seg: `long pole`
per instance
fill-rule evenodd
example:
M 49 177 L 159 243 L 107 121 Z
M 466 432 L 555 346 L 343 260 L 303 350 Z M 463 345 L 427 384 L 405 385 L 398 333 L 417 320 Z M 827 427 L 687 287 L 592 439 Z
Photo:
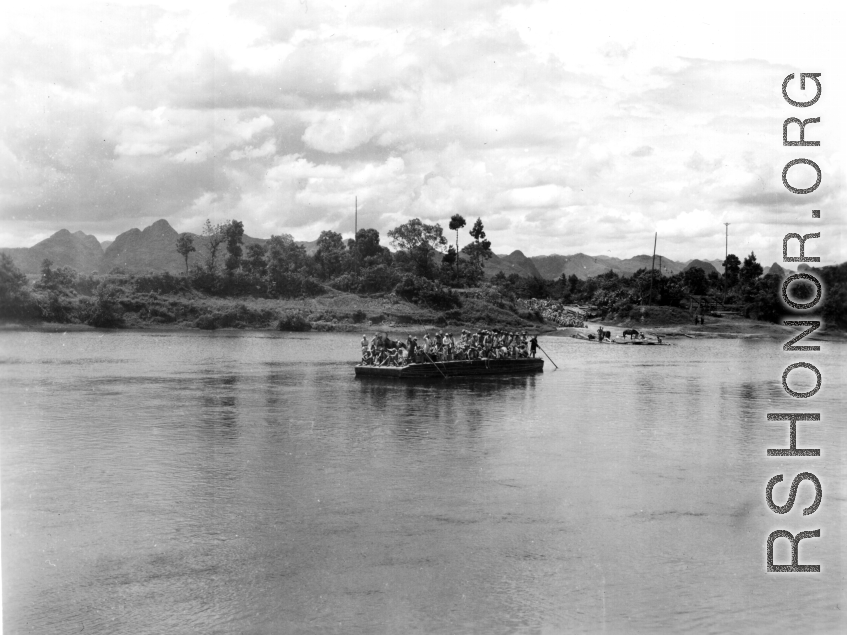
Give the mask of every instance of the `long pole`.
M 543 348 L 540 347 L 540 345 L 537 345 L 540 350 L 541 350 L 554 366 L 555 367 L 558 369 L 559 368 L 546 352 Z
M 651 280 L 650 289 L 649 304 L 652 304 L 652 294 L 654 271 L 655 261 L 655 257 L 657 238 L 657 231 L 654 237 L 654 246 L 652 262 L 651 267 Z
M 355 252 L 354 257 L 355 267 L 358 275 L 359 263 L 358 238 L 357 221 L 358 210 L 357 199 L 357 195 L 355 198 L 354 226 L 354 246 Z
M 728 257 L 728 227 L 730 224 L 729 222 L 725 222 L 726 231 L 725 248 L 725 258 Z
M 444 372 L 439 369 L 436 362 L 430 358 L 430 356 L 425 352 L 427 351 L 422 350 L 422 351 L 424 355 L 436 368 L 441 373 L 446 381 L 447 377 Z
M 724 274 L 724 294 L 723 303 L 725 304 L 726 297 L 727 293 L 727 275 L 726 271 L 727 267 L 728 251 L 728 227 L 730 224 L 729 222 L 725 222 L 726 231 L 725 246 Z

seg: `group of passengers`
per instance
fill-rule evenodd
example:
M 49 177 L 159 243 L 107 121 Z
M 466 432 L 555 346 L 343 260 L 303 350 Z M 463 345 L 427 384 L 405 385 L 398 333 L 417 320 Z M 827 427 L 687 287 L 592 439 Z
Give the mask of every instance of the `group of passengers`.
M 431 337 L 428 333 L 423 336 L 423 342 L 419 343 L 418 338 L 409 335 L 404 342 L 391 340 L 385 336 L 375 334 L 369 341 L 365 334 L 362 338 L 362 364 L 378 366 L 403 366 L 413 363 L 428 363 L 460 360 L 491 359 L 514 359 L 536 357 L 537 337 L 528 338 L 527 333 L 495 330 L 483 330 L 473 333 L 463 328 L 461 333 L 454 337 L 453 333 L 439 331 Z

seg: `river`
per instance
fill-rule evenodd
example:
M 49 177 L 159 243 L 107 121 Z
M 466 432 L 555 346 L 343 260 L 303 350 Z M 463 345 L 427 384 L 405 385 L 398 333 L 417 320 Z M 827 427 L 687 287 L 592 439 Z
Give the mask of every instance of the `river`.
M 844 632 L 844 408 L 843 343 L 825 342 L 821 353 L 788 354 L 773 340 L 677 340 L 665 347 L 609 346 L 542 336 L 541 345 L 559 366 L 534 376 L 400 382 L 353 377 L 360 335 L 247 332 L 0 332 L 0 433 L 4 633 L 548 633 L 571 632 L 714 633 Z M 821 563 L 820 574 L 765 574 L 765 542 L 770 531 L 820 529 L 822 535 L 801 543 L 801 563 Z M 793 475 L 812 470 L 823 484 L 823 502 L 814 516 L 801 516 L 813 495 L 810 483 L 802 483 L 793 512 L 779 517 L 765 505 L 764 487 L 773 474 L 786 474 L 774 498 L 782 504 Z M 787 423 L 767 423 L 765 413 L 803 410 L 823 412 L 821 423 L 798 423 L 798 446 L 823 448 L 821 458 L 768 458 L 764 450 L 788 443 Z M 798 406 L 779 386 L 783 367 L 801 359 L 815 362 L 825 378 L 820 393 Z M 788 562 L 788 546 L 778 541 L 777 561 Z

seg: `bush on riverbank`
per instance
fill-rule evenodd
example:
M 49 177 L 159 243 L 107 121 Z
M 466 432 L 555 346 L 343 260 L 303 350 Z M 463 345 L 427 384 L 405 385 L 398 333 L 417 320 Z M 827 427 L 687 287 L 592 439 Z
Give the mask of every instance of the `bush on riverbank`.
M 396 287 L 394 291 L 398 296 L 416 304 L 420 304 L 435 309 L 444 311 L 461 306 L 461 301 L 455 292 L 425 278 L 407 274 Z
M 39 316 L 40 310 L 29 289 L 26 275 L 21 272 L 7 254 L 0 254 L 0 317 L 5 318 L 30 319 Z
M 312 326 L 309 321 L 304 318 L 299 312 L 286 312 L 284 316 L 277 322 L 277 330 L 281 331 L 302 332 L 311 330 Z
M 79 316 L 83 322 L 91 326 L 105 328 L 115 328 L 123 325 L 123 311 L 118 300 L 120 293 L 119 289 L 104 281 L 96 287 L 94 298 L 81 298 L 79 304 Z

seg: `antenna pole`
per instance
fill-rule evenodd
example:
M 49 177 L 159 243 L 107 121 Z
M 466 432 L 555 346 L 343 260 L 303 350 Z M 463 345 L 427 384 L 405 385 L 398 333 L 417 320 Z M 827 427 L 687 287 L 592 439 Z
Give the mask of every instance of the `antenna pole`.
M 657 238 L 657 231 L 654 237 L 654 246 L 652 262 L 651 267 L 651 278 L 649 304 L 652 304 L 652 294 L 654 271 L 655 261 L 655 257 Z
M 724 222 L 726 228 L 725 249 L 724 272 L 724 294 L 723 303 L 725 304 L 727 293 L 727 273 L 728 245 L 728 226 L 732 223 Z
M 357 195 L 355 198 L 354 231 L 354 250 L 355 248 L 354 260 L 357 273 L 358 273 L 359 265 L 358 238 L 358 210 Z

